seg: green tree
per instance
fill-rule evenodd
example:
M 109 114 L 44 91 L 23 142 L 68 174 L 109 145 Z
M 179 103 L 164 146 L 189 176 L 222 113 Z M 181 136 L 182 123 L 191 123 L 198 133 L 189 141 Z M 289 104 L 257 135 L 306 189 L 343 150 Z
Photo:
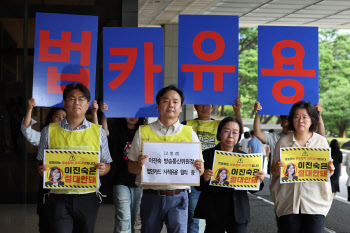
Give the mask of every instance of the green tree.
M 252 117 L 253 108 L 254 104 L 257 99 L 257 79 L 258 73 L 257 69 L 258 59 L 257 46 L 247 50 L 242 51 L 242 52 L 239 56 L 239 95 L 242 102 L 242 117 Z
M 239 31 L 239 95 L 243 105 L 241 111 L 243 118 L 254 118 L 253 107 L 257 99 L 257 88 L 258 66 L 258 28 L 240 28 Z M 225 110 L 222 105 L 221 108 L 220 115 L 223 116 L 232 115 L 231 107 L 227 107 Z M 267 123 L 274 115 L 261 116 L 262 123 Z
M 257 75 L 258 53 L 257 49 L 258 45 L 258 32 L 257 28 L 240 28 L 239 33 L 239 95 L 242 102 L 242 107 L 241 111 L 242 113 L 242 117 L 252 117 L 253 107 L 255 102 L 257 98 Z
M 240 28 L 239 31 L 239 95 L 243 105 L 241 110 L 242 116 L 246 118 L 251 116 L 253 109 L 254 104 L 256 100 L 257 92 L 257 52 L 258 32 L 257 28 Z M 231 113 L 231 109 L 233 107 L 227 106 L 226 108 L 230 109 L 229 111 L 225 111 L 224 106 L 221 106 L 220 115 L 223 116 Z
M 350 120 L 350 111 L 348 107 L 350 104 L 350 47 L 350 34 L 341 34 L 336 30 L 320 30 L 319 35 L 319 78 L 320 98 L 320 102 L 323 108 L 323 114 L 322 114 L 326 130 L 332 133 L 338 133 L 339 136 L 343 136 L 349 126 Z
M 330 131 L 332 135 L 333 134 L 337 134 L 340 136 L 345 136 L 344 134 L 350 122 L 350 91 L 349 93 L 350 87 L 350 83 L 345 86 L 339 86 L 335 88 L 329 89 L 326 94 L 322 95 L 320 102 L 324 109 L 322 114 L 325 125 L 326 130 Z
M 320 30 L 319 35 L 319 78 L 320 102 L 323 108 L 323 119 L 325 123 L 326 130 L 339 135 L 343 135 L 350 123 L 350 115 L 346 107 L 350 105 L 350 97 L 347 90 L 350 90 L 350 35 L 346 34 L 341 34 L 336 30 Z M 243 104 L 241 111 L 244 118 L 253 118 L 253 106 L 257 98 L 257 78 L 258 50 L 257 46 L 258 36 L 258 32 L 256 28 L 240 28 L 239 55 L 239 92 L 240 98 Z M 227 111 L 221 106 L 221 115 L 230 114 L 232 111 Z M 265 123 L 273 117 L 271 116 L 264 116 L 261 121 Z

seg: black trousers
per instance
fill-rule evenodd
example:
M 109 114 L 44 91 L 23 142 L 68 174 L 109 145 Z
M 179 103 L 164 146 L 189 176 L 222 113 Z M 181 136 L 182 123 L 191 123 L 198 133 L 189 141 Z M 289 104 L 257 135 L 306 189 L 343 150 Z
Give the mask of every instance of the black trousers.
M 279 218 L 280 230 L 281 233 L 304 233 L 302 232 L 309 233 L 323 233 L 324 231 L 325 216 L 323 215 L 298 214 L 289 214 L 291 215 L 286 215 L 282 216 Z
M 212 221 L 206 220 L 206 224 L 205 231 L 204 233 L 226 233 L 224 232 L 231 233 L 246 233 L 247 223 L 241 224 L 236 223 L 233 219 L 233 221 L 221 222 L 219 223 L 215 221 Z
M 40 183 L 38 193 L 37 199 L 38 197 L 37 204 L 37 212 L 39 219 L 38 228 L 39 226 L 39 232 L 42 233 L 51 233 L 49 225 L 50 217 L 50 208 L 47 194 L 46 196 L 45 196 L 49 191 L 49 189 L 43 189 L 43 184 L 42 177 L 40 177 Z M 45 198 L 45 202 L 44 204 L 44 200 Z
M 348 194 L 348 200 L 350 203 L 350 186 L 347 186 Z
M 100 201 L 95 192 L 94 193 L 84 194 L 53 194 L 51 193 L 49 198 L 50 202 L 51 211 L 51 219 L 50 224 L 51 232 L 56 233 L 93 233 L 95 228 L 95 224 L 97 216 L 100 203 L 98 202 Z

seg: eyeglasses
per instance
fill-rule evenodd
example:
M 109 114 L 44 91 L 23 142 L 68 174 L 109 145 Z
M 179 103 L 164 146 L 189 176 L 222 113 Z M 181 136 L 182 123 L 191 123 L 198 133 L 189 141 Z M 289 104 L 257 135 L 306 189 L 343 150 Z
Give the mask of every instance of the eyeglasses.
M 76 103 L 74 102 L 78 101 L 78 103 L 85 103 L 85 101 L 87 101 L 86 97 L 82 96 L 77 97 L 79 98 L 73 97 L 69 97 L 65 100 L 72 103 Z
M 294 116 L 293 119 L 295 121 L 300 121 L 301 120 L 306 121 L 312 119 L 308 116 Z
M 239 135 L 239 131 L 238 131 L 225 130 L 224 129 L 223 134 L 230 135 L 232 133 L 234 135 Z

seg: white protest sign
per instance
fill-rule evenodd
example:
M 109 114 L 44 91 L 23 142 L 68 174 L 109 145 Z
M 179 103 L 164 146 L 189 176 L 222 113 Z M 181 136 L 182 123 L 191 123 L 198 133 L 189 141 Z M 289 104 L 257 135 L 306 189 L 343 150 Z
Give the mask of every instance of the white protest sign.
M 141 181 L 142 184 L 164 185 L 178 185 L 199 186 L 200 182 L 200 178 L 198 170 L 194 166 L 195 160 L 200 158 L 201 150 L 200 142 L 159 142 L 143 141 L 143 155 L 149 155 L 142 170 Z

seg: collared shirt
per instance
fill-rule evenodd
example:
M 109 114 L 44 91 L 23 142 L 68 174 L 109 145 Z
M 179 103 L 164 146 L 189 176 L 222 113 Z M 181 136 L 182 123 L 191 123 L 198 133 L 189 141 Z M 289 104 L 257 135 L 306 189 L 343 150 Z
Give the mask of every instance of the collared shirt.
M 108 145 L 107 137 L 105 131 L 104 131 L 101 126 L 100 137 L 100 162 L 103 163 L 111 163 L 112 161 L 109 150 Z M 40 142 L 37 156 L 37 160 L 42 161 L 43 161 L 44 157 L 44 151 L 45 149 L 49 149 L 49 141 L 48 143 L 49 135 L 49 125 L 42 130 Z M 59 126 L 63 129 L 69 131 L 75 131 L 84 130 L 91 127 L 91 122 L 87 121 L 84 117 L 83 123 L 74 130 L 72 128 L 68 123 L 65 117 L 63 120 L 59 121 Z
M 30 125 L 26 128 L 23 124 L 23 119 L 21 126 L 21 131 L 24 136 L 32 145 L 37 146 L 39 145 L 40 141 L 40 139 L 41 133 L 33 129 L 32 130 L 32 125 L 36 124 L 38 122 L 33 119 L 31 119 L 31 121 Z
M 271 196 L 275 203 L 275 209 L 278 217 L 291 214 L 317 214 L 326 216 L 331 206 L 333 198 L 330 182 L 304 182 L 280 184 L 280 177 L 273 176 L 270 189 L 271 193 Z M 280 160 L 280 148 L 289 147 L 300 147 L 294 137 L 294 133 L 290 133 L 279 140 L 276 145 L 274 158 L 273 162 Z M 327 148 L 329 147 L 326 139 L 322 136 L 314 132 L 313 135 L 306 143 L 306 147 L 312 147 Z
M 283 132 L 282 130 L 282 132 L 278 134 L 274 132 L 272 133 L 264 132 L 265 134 L 266 141 L 266 145 L 268 145 L 270 146 L 271 158 L 271 162 L 273 159 L 275 148 L 275 147 L 278 141 L 281 137 L 285 136 Z
M 154 122 L 149 124 L 152 130 L 157 134 L 161 136 L 171 136 L 176 134 L 180 132 L 183 126 L 183 124 L 179 123 L 178 119 L 177 122 L 170 126 L 168 130 L 166 128 L 160 121 L 159 118 L 158 120 Z M 135 134 L 130 151 L 128 155 L 128 158 L 133 161 L 138 161 L 138 158 L 141 153 L 141 140 L 140 129 L 138 129 Z M 186 189 L 190 189 L 190 186 L 167 185 L 142 185 L 144 189 L 165 190 Z M 196 133 L 192 130 L 192 142 L 200 142 L 198 138 Z M 141 174 L 138 174 L 135 183 L 139 186 L 141 186 Z M 201 152 L 201 159 L 203 159 L 202 154 Z

